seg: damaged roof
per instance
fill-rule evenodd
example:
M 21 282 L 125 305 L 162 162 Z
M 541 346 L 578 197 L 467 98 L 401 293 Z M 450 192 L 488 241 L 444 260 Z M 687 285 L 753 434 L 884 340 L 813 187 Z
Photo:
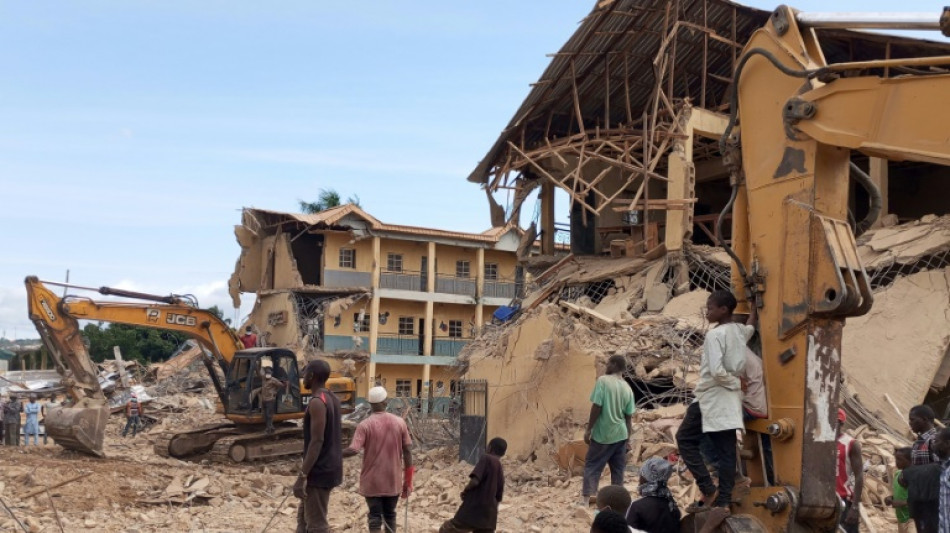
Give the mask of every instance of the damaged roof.
M 522 231 L 514 224 L 492 228 L 480 233 L 461 232 L 413 226 L 382 223 L 355 204 L 349 203 L 312 214 L 290 213 L 254 208 L 244 208 L 244 213 L 263 223 L 264 227 L 273 227 L 289 222 L 297 222 L 323 229 L 349 230 L 362 229 L 374 232 L 442 238 L 491 244 L 497 243 L 502 237 L 511 232 L 521 235 Z M 357 224 L 355 219 L 362 221 L 365 224 Z
M 472 182 L 485 184 L 509 155 L 508 141 L 528 148 L 578 133 L 577 113 L 583 117 L 585 127 L 590 129 L 632 125 L 645 114 L 656 84 L 654 60 L 665 45 L 674 57 L 675 84 L 671 82 L 671 97 L 690 98 L 693 105 L 719 110 L 726 109 L 734 65 L 743 45 L 755 30 L 765 24 L 771 13 L 724 0 L 600 0 L 552 60 L 496 141 L 468 178 Z M 888 35 L 833 29 L 816 29 L 828 63 L 874 59 L 941 55 L 950 53 L 950 44 Z M 678 24 L 674 39 L 666 41 L 674 24 Z M 574 97 L 576 79 L 577 102 Z

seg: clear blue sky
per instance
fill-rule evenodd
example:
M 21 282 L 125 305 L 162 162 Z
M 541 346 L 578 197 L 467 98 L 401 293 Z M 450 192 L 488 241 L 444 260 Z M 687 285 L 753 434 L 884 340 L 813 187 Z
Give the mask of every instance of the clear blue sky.
M 484 193 L 464 179 L 498 136 L 550 59 L 544 55 L 558 50 L 593 6 L 593 1 L 484 2 L 148 1 L 26 2 L 7 0 L 0 3 L 0 235 L 0 336 L 36 336 L 26 315 L 22 278 L 29 274 L 61 281 L 69 268 L 73 283 L 196 293 L 204 306 L 231 308 L 225 285 L 239 251 L 232 232 L 243 205 L 294 211 L 298 199 L 313 199 L 320 188 L 335 188 L 344 196 L 358 193 L 365 209 L 387 222 L 480 232 L 490 226 Z M 837 10 L 886 10 L 896 3 L 838 1 Z M 938 13 L 942 4 L 923 0 L 905 8 Z M 805 10 L 820 10 L 829 3 L 811 0 L 794 4 Z M 771 10 L 775 4 L 757 1 L 750 4 Z

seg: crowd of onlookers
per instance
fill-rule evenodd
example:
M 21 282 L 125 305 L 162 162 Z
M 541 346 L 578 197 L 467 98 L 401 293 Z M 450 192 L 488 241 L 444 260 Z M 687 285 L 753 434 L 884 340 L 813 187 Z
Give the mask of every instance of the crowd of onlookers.
M 41 436 L 45 445 L 48 441 L 45 431 L 41 431 L 42 419 L 50 409 L 61 405 L 55 395 L 46 403 L 38 403 L 36 394 L 28 394 L 26 402 L 22 401 L 19 394 L 4 395 L 0 402 L 0 418 L 3 422 L 0 428 L 0 437 L 5 446 L 19 446 L 21 432 L 23 436 L 23 445 L 30 445 L 30 440 L 32 436 L 32 445 L 38 445 Z

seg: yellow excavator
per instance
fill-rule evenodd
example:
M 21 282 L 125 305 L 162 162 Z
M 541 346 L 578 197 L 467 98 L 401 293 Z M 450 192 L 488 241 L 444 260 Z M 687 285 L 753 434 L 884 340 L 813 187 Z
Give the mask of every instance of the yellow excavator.
M 193 298 L 179 295 L 161 296 L 105 287 L 95 289 L 42 281 L 32 276 L 25 279 L 30 316 L 63 377 L 62 383 L 73 402 L 70 406 L 53 410 L 46 416 L 46 431 L 55 441 L 66 448 L 102 456 L 105 429 L 109 414 L 108 402 L 99 384 L 96 368 L 83 341 L 78 320 L 89 320 L 133 325 L 179 332 L 196 340 L 205 350 L 204 362 L 228 422 L 163 434 L 155 443 L 155 451 L 160 455 L 181 458 L 210 452 L 212 460 L 237 462 L 302 453 L 302 429 L 296 424 L 277 424 L 275 434 L 265 434 L 263 410 L 254 400 L 252 391 L 260 385 L 262 368 L 271 366 L 274 377 L 289 382 L 278 396 L 274 422 L 302 419 L 310 392 L 302 383 L 296 354 L 289 349 L 268 347 L 247 349 L 228 325 L 212 312 L 198 308 Z M 351 411 L 355 400 L 354 379 L 333 373 L 327 387 L 340 398 L 345 412 Z M 47 285 L 95 291 L 99 294 L 148 301 L 107 301 L 75 296 L 58 297 Z
M 950 56 L 901 58 L 827 65 L 816 27 L 899 29 L 938 29 L 950 36 L 950 9 L 930 17 L 902 14 L 862 17 L 851 14 L 805 14 L 781 5 L 745 45 L 734 72 L 729 124 L 719 144 L 732 175 L 733 194 L 722 214 L 733 212 L 732 242 L 723 244 L 733 261 L 733 287 L 746 289 L 738 312 L 748 312 L 750 302 L 758 302 L 763 361 L 769 409 L 768 418 L 748 423 L 742 457 L 752 482 L 751 490 L 732 506 L 732 516 L 717 526 L 702 523 L 704 513 L 688 516 L 683 530 L 743 532 L 834 532 L 842 509 L 835 491 L 836 419 L 840 379 L 842 332 L 846 318 L 865 314 L 873 305 L 869 280 L 857 252 L 854 233 L 848 219 L 849 184 L 853 180 L 869 191 L 872 215 L 879 211 L 881 195 L 872 180 L 851 163 L 852 151 L 895 161 L 911 160 L 950 166 L 950 106 L 946 105 L 950 87 Z M 775 484 L 766 479 L 760 435 L 770 435 L 774 456 Z M 873 216 L 856 225 L 859 231 L 873 223 Z

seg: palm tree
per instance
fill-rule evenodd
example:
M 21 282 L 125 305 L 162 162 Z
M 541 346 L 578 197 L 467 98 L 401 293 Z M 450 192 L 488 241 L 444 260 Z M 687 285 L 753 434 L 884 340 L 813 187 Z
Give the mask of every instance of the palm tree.
M 342 205 L 341 197 L 338 192 L 333 189 L 320 189 L 317 202 L 308 202 L 298 199 L 300 209 L 302 213 L 313 214 L 335 207 Z M 347 203 L 351 203 L 360 206 L 360 199 L 356 194 L 347 198 Z

